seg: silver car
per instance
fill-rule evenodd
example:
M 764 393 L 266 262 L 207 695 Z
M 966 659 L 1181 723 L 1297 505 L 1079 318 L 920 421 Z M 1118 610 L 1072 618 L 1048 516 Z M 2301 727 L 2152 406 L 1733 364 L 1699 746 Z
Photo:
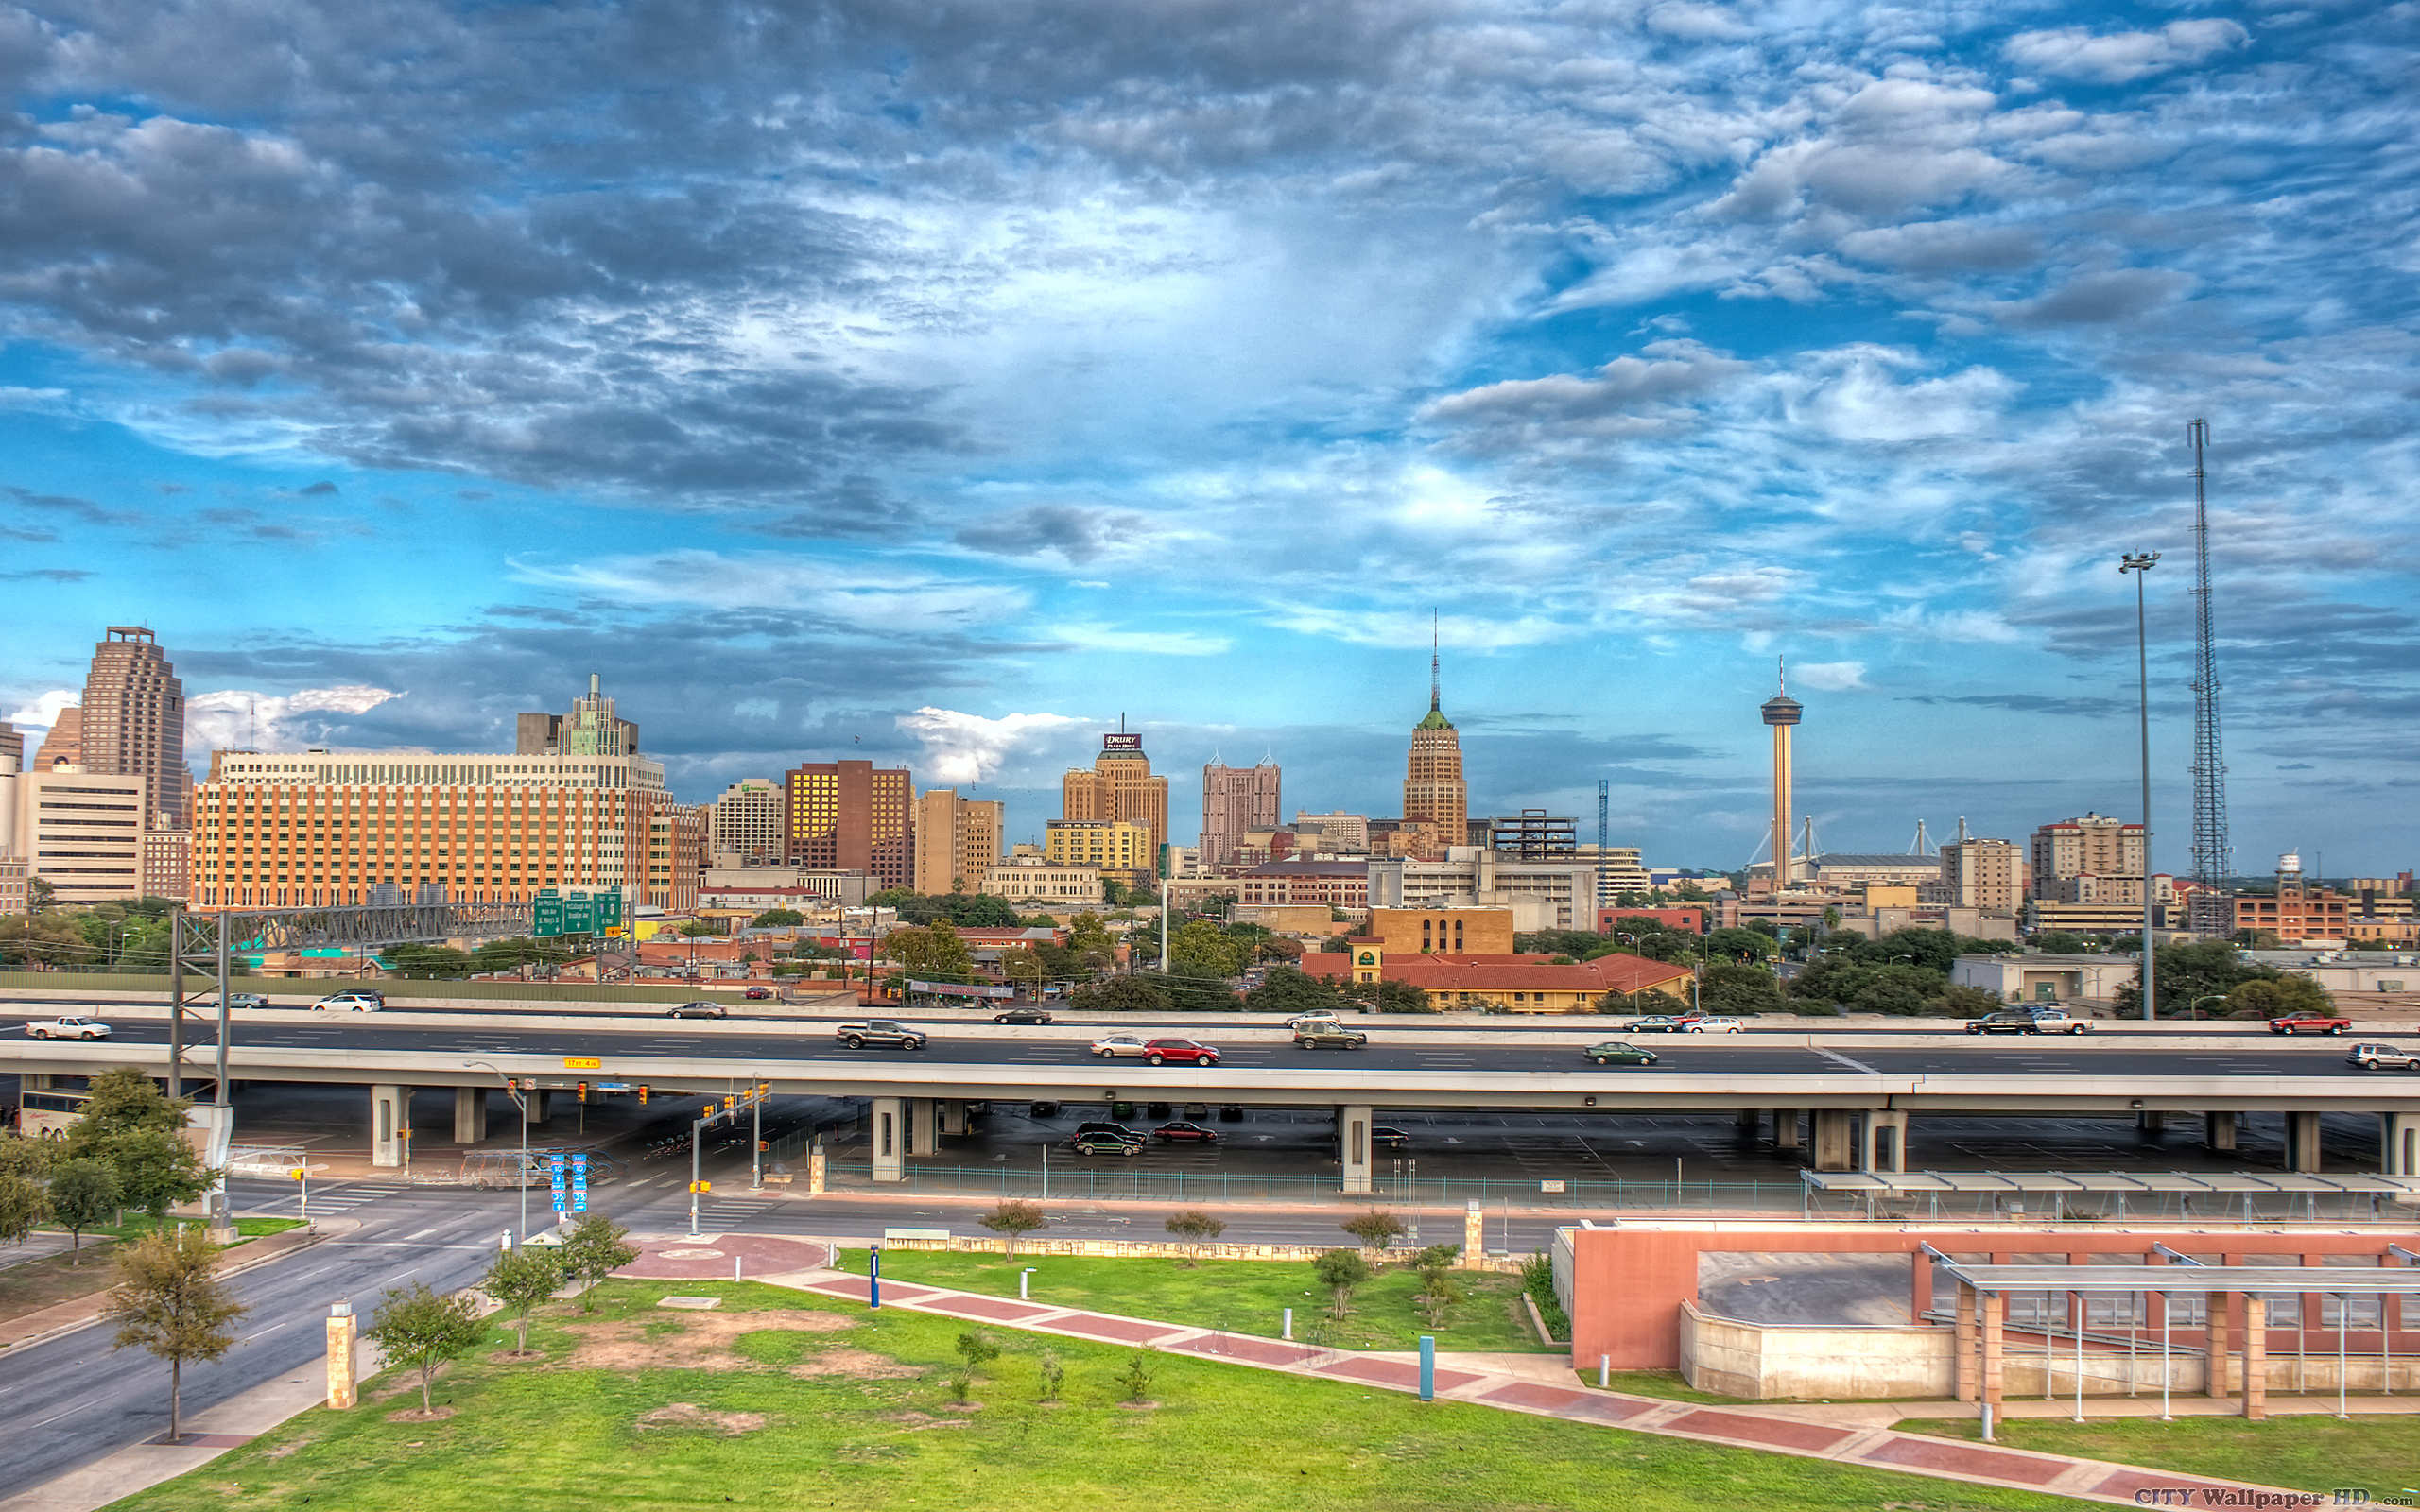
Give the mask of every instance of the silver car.
M 1100 1058 L 1143 1057 L 1149 1053 L 1146 1044 L 1139 1037 L 1129 1034 L 1116 1034 L 1104 1037 L 1093 1042 L 1090 1048 L 1091 1055 Z
M 2420 1053 L 2392 1044 L 2379 1042 L 2362 1042 L 2352 1046 L 2345 1058 L 2351 1064 L 2365 1071 L 2388 1068 L 2420 1072 Z

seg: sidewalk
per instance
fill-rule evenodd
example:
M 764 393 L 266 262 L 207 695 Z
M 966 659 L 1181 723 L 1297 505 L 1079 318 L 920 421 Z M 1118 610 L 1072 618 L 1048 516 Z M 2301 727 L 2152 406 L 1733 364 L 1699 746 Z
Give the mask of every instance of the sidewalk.
M 0 1353 L 35 1344 L 97 1321 L 103 1309 L 110 1274 L 108 1250 L 103 1248 L 101 1263 L 95 1267 L 95 1292 L 0 1322 Z M 360 1227 L 360 1220 L 335 1218 L 316 1221 L 311 1228 L 287 1229 L 274 1234 L 246 1241 L 225 1252 L 227 1259 L 216 1272 L 221 1280 L 232 1278 L 328 1238 L 349 1233 Z
M 1570 1382 L 1567 1366 L 1550 1359 L 1563 1380 L 1543 1379 L 1537 1366 L 1487 1355 L 1442 1356 L 1434 1375 L 1436 1399 L 1676 1437 L 2114 1504 L 2184 1504 L 2184 1492 L 2199 1504 L 2221 1504 L 2228 1492 L 2296 1496 L 2281 1489 L 2134 1466 L 1899 1433 L 1883 1424 L 1825 1422 L 1762 1407 L 1715 1407 L 1587 1388 Z M 1409 1393 L 1419 1389 L 1416 1356 L 1355 1352 L 893 1280 L 883 1287 L 883 1305 L 1116 1346 L 1177 1351 L 1245 1366 Z M 831 1297 L 865 1302 L 870 1282 L 863 1276 L 813 1274 L 774 1282 Z M 1908 1404 L 1857 1404 L 1889 1406 L 1895 1418 L 1908 1416 Z

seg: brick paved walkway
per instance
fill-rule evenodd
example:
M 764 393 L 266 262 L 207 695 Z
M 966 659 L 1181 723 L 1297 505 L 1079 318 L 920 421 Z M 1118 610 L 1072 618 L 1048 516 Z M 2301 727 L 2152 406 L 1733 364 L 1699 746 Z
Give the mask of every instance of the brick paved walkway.
M 2277 1488 L 2151 1469 L 1867 1427 L 1830 1424 L 1753 1408 L 1709 1406 L 1546 1383 L 1482 1368 L 1442 1363 L 1434 1373 L 1437 1399 L 1720 1444 L 2128 1506 L 2141 1505 L 2136 1493 L 2162 1490 L 2161 1504 L 2216 1507 L 2241 1491 L 2294 1496 Z M 1419 1367 L 1399 1356 L 1374 1355 L 909 1283 L 889 1282 L 882 1289 L 882 1304 L 1101 1343 L 1165 1349 L 1244 1366 L 1416 1394 Z M 862 1302 L 868 1299 L 868 1280 L 861 1276 L 835 1274 L 783 1281 L 820 1295 Z

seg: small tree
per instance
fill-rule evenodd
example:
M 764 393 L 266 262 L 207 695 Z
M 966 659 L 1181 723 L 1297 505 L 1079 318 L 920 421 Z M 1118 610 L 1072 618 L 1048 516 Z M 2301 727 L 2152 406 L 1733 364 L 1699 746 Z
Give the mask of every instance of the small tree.
M 1053 1349 L 1044 1349 L 1038 1360 L 1039 1401 L 1048 1402 L 1058 1400 L 1063 1384 L 1064 1366 Z
M 977 1373 L 998 1357 L 1001 1351 L 1000 1346 L 986 1332 L 979 1329 L 967 1329 L 957 1337 L 955 1348 L 970 1376 Z
M 36 1179 L 46 1178 L 61 1153 L 59 1142 L 53 1140 L 30 1139 L 13 1133 L 0 1133 L 0 1176 L 21 1176 Z
M 187 1362 L 219 1359 L 235 1340 L 230 1325 L 247 1312 L 215 1274 L 217 1250 L 199 1228 L 150 1233 L 117 1252 L 118 1280 L 103 1315 L 119 1326 L 112 1348 L 141 1347 L 171 1365 L 169 1443 L 180 1439 L 182 1366 Z
M 25 1241 L 35 1227 L 48 1215 L 49 1206 L 42 1185 L 22 1175 L 0 1176 L 0 1243 L 18 1244 Z
M 1029 1201 L 1011 1199 L 1004 1200 L 989 1211 L 980 1215 L 977 1220 L 981 1226 L 1004 1237 L 1005 1258 L 1014 1259 L 1016 1241 L 1025 1234 L 1047 1228 L 1046 1214 L 1039 1204 Z
M 1149 1400 L 1149 1392 L 1156 1372 L 1156 1367 L 1149 1352 L 1139 1349 L 1132 1351 L 1117 1378 L 1125 1392 L 1124 1400 L 1138 1403 Z
M 1422 1288 L 1415 1297 L 1415 1303 L 1432 1330 L 1442 1328 L 1452 1306 L 1461 1299 L 1461 1293 L 1446 1271 L 1441 1268 L 1425 1271 Z
M 1413 1257 L 1412 1264 L 1426 1275 L 1442 1273 L 1453 1266 L 1461 1250 L 1461 1244 L 1442 1243 L 1425 1247 Z
M 431 1384 L 438 1366 L 467 1352 L 477 1344 L 486 1332 L 474 1300 L 466 1295 L 441 1296 L 416 1281 L 409 1290 L 390 1289 L 384 1294 L 364 1334 L 378 1343 L 389 1361 L 418 1370 L 423 1397 L 423 1413 L 432 1412 Z
M 1369 1280 L 1371 1274 L 1369 1265 L 1357 1250 L 1337 1249 L 1323 1253 L 1313 1263 L 1318 1280 L 1331 1290 L 1332 1297 L 1332 1315 L 1340 1319 L 1347 1314 L 1353 1290 Z
M 97 1147 L 98 1157 L 109 1161 L 116 1173 L 125 1205 L 147 1211 L 156 1224 L 164 1222 L 171 1206 L 194 1201 L 209 1191 L 216 1176 L 179 1132 L 166 1128 L 142 1127 L 119 1131 Z
M 527 1353 L 527 1335 L 531 1313 L 549 1298 L 561 1284 L 564 1274 L 557 1256 L 543 1248 L 522 1246 L 499 1253 L 481 1281 L 482 1289 L 499 1304 L 517 1328 L 516 1352 Z
M 1165 1224 L 1166 1230 L 1185 1246 L 1185 1267 L 1190 1268 L 1198 1265 L 1198 1254 L 1202 1244 L 1215 1240 L 1222 1234 L 1225 1227 L 1223 1221 L 1205 1211 L 1194 1210 L 1180 1212 L 1169 1217 Z
M 1382 1252 L 1394 1240 L 1408 1232 L 1407 1227 L 1400 1217 L 1391 1211 L 1372 1211 L 1340 1224 L 1341 1228 L 1360 1241 L 1367 1249 Z
M 55 1170 L 48 1187 L 48 1200 L 55 1220 L 71 1232 L 72 1265 L 80 1264 L 80 1235 L 84 1229 L 101 1225 L 124 1201 L 117 1175 L 107 1161 L 91 1157 L 65 1160 Z
M 607 1214 L 593 1211 L 579 1218 L 558 1250 L 564 1273 L 583 1282 L 580 1299 L 582 1312 L 594 1311 L 593 1285 L 637 1257 L 637 1249 L 624 1242 L 628 1229 L 613 1222 Z

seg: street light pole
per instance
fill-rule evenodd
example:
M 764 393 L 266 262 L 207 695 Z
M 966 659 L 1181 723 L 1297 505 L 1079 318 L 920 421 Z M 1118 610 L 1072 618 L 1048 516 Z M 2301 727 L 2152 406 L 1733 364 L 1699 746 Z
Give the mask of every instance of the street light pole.
M 516 1182 L 520 1196 L 519 1228 L 515 1243 L 526 1243 L 528 1231 L 527 1216 L 529 1167 L 528 1157 L 528 1111 L 523 1093 L 516 1085 L 516 1079 L 505 1075 L 500 1069 L 484 1062 L 469 1062 L 470 1067 L 488 1070 L 498 1074 L 520 1117 L 521 1142 L 521 1158 Z
M 2123 555 L 2120 573 L 2134 576 L 2137 590 L 2138 679 L 2143 847 L 2143 872 L 2140 879 L 2144 919 L 2139 945 L 2141 1017 L 2148 1022 L 2155 1018 L 2154 989 L 2153 896 L 2152 878 L 2151 774 L 2148 726 L 2147 634 L 2145 610 L 2145 578 L 2159 558 L 2158 552 Z

